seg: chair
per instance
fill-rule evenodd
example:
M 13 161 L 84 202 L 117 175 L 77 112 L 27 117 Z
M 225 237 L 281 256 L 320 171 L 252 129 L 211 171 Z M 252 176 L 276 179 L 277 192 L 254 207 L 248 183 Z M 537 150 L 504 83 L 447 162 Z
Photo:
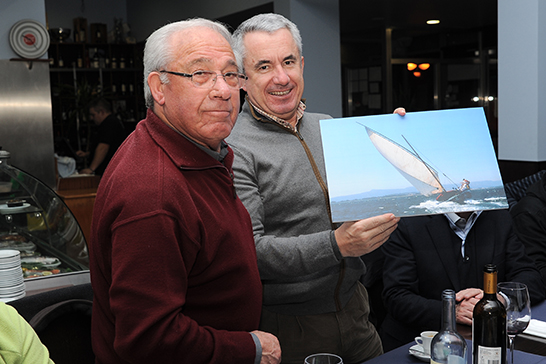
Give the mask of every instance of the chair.
M 34 329 L 42 342 L 49 350 L 51 359 L 57 364 L 94 364 L 95 358 L 91 344 L 91 318 L 93 293 L 92 293 L 91 283 L 48 291 L 23 298 L 9 303 L 18 310 L 19 314 L 25 318 Z
M 508 203 L 510 209 L 523 197 L 525 196 L 528 188 L 533 184 L 540 180 L 546 171 L 546 170 L 541 170 L 541 171 L 521 179 L 505 184 L 504 186 Z

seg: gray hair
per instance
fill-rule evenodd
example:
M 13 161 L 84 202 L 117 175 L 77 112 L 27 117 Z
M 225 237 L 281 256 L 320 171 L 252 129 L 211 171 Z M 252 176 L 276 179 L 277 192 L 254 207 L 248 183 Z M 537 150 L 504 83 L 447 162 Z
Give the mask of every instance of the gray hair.
M 145 45 L 143 58 L 144 70 L 144 92 L 146 107 L 153 108 L 154 100 L 147 81 L 148 75 L 152 72 L 161 70 L 176 59 L 179 47 L 184 46 L 178 43 L 176 46 L 172 46 L 169 41 L 171 36 L 179 32 L 196 27 L 206 27 L 215 30 L 221 35 L 232 45 L 232 40 L 231 33 L 224 24 L 206 19 L 202 18 L 195 18 L 168 24 L 156 30 L 148 37 Z M 168 83 L 169 79 L 163 72 L 160 76 L 163 83 Z
M 302 39 L 299 30 L 295 24 L 280 14 L 267 13 L 265 14 L 259 14 L 243 22 L 235 31 L 233 35 L 233 45 L 232 45 L 240 72 L 244 73 L 244 60 L 246 56 L 246 49 L 244 45 L 243 39 L 246 34 L 259 31 L 270 33 L 273 33 L 281 29 L 285 28 L 289 30 L 301 56 L 302 54 Z

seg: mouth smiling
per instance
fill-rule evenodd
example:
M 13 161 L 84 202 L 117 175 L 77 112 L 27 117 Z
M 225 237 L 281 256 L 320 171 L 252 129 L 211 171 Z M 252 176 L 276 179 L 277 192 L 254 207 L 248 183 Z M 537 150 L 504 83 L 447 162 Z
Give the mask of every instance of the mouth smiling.
M 288 90 L 284 91 L 270 91 L 269 94 L 276 96 L 284 96 L 290 93 L 291 91 L 292 90 Z

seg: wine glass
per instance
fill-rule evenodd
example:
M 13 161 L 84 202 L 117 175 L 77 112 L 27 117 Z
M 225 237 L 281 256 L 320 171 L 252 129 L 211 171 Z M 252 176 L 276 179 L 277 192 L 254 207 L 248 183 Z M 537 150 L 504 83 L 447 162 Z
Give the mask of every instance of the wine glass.
M 314 354 L 309 356 L 305 358 L 304 364 L 343 364 L 343 362 L 342 358 L 334 354 L 322 353 L 317 353 L 319 354 Z
M 500 296 L 499 300 L 503 303 L 506 309 L 507 317 L 507 333 L 509 338 L 510 350 L 510 364 L 514 363 L 513 359 L 514 341 L 515 337 L 526 329 L 531 319 L 531 313 L 529 293 L 526 285 L 518 282 L 502 282 L 498 284 L 498 293 Z

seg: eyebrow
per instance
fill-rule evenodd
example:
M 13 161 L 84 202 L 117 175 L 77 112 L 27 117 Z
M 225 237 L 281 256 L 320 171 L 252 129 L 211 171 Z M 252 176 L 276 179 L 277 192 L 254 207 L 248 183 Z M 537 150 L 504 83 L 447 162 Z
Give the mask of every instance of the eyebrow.
M 273 63 L 270 60 L 266 59 L 265 60 L 261 60 L 257 62 L 254 66 L 255 69 L 260 67 L 265 64 L 268 64 Z M 292 55 L 286 56 L 283 60 L 283 61 L 292 60 L 296 61 L 295 60 L 297 59 L 296 56 Z

